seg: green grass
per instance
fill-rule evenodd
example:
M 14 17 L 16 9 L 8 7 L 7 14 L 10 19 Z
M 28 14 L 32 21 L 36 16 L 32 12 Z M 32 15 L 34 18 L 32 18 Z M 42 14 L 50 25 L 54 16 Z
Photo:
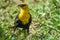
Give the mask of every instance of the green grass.
M 47 1 L 35 2 L 37 3 L 32 3 L 29 1 L 26 2 L 28 5 L 30 9 L 30 11 L 29 11 L 32 16 L 32 21 L 33 23 L 31 25 L 30 32 L 31 34 L 30 35 L 26 37 L 27 38 L 23 40 L 60 40 L 60 0 L 45 0 Z M 17 28 L 17 36 L 11 37 L 13 33 L 13 31 L 12 33 L 13 29 L 9 28 L 12 24 L 13 26 L 14 20 L 16 16 L 19 12 L 19 10 L 16 3 L 12 1 L 8 2 L 10 1 L 5 2 L 4 0 L 0 0 L 0 39 L 3 40 L 11 40 L 15 39 L 16 40 L 20 40 L 24 38 L 25 37 L 20 35 L 23 35 L 20 33 L 23 33 L 22 29 Z

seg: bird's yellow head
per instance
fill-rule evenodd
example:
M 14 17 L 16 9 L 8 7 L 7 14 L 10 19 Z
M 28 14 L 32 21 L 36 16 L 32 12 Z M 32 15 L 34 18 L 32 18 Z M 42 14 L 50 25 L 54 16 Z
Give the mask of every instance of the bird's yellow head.
M 22 3 L 18 5 L 19 8 L 24 10 L 28 10 L 29 9 L 27 4 L 23 3 Z

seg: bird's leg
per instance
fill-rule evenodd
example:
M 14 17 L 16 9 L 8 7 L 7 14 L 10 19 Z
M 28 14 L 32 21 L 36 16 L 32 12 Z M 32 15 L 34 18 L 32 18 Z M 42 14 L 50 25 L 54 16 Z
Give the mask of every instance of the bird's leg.
M 14 23 L 14 31 L 15 33 L 18 23 Z
M 14 27 L 14 33 L 16 31 L 16 27 Z
M 24 35 L 26 38 L 29 33 L 29 29 L 23 29 L 24 33 Z
M 29 28 L 25 31 L 27 31 L 27 35 L 29 35 Z
M 26 38 L 26 29 L 23 28 L 24 35 Z

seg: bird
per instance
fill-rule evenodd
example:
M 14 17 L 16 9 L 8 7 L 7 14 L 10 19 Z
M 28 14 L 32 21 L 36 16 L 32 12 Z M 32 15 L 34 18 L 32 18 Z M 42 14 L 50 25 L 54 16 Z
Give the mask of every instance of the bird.
M 28 35 L 29 33 L 29 27 L 31 23 L 32 19 L 31 14 L 29 12 L 29 8 L 27 4 L 25 3 L 22 3 L 18 4 L 18 5 L 20 12 L 21 13 L 17 14 L 16 18 L 15 16 L 14 27 L 14 31 L 15 31 L 17 27 L 24 29 L 22 30 L 27 30 Z

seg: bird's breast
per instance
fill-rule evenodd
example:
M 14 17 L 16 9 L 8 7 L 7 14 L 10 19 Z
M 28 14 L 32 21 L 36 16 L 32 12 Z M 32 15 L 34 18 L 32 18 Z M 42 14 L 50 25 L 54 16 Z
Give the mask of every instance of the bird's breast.
M 27 24 L 29 22 L 30 16 L 29 14 L 22 14 L 24 13 L 20 14 L 19 15 L 18 17 L 21 22 L 22 20 L 22 24 Z

